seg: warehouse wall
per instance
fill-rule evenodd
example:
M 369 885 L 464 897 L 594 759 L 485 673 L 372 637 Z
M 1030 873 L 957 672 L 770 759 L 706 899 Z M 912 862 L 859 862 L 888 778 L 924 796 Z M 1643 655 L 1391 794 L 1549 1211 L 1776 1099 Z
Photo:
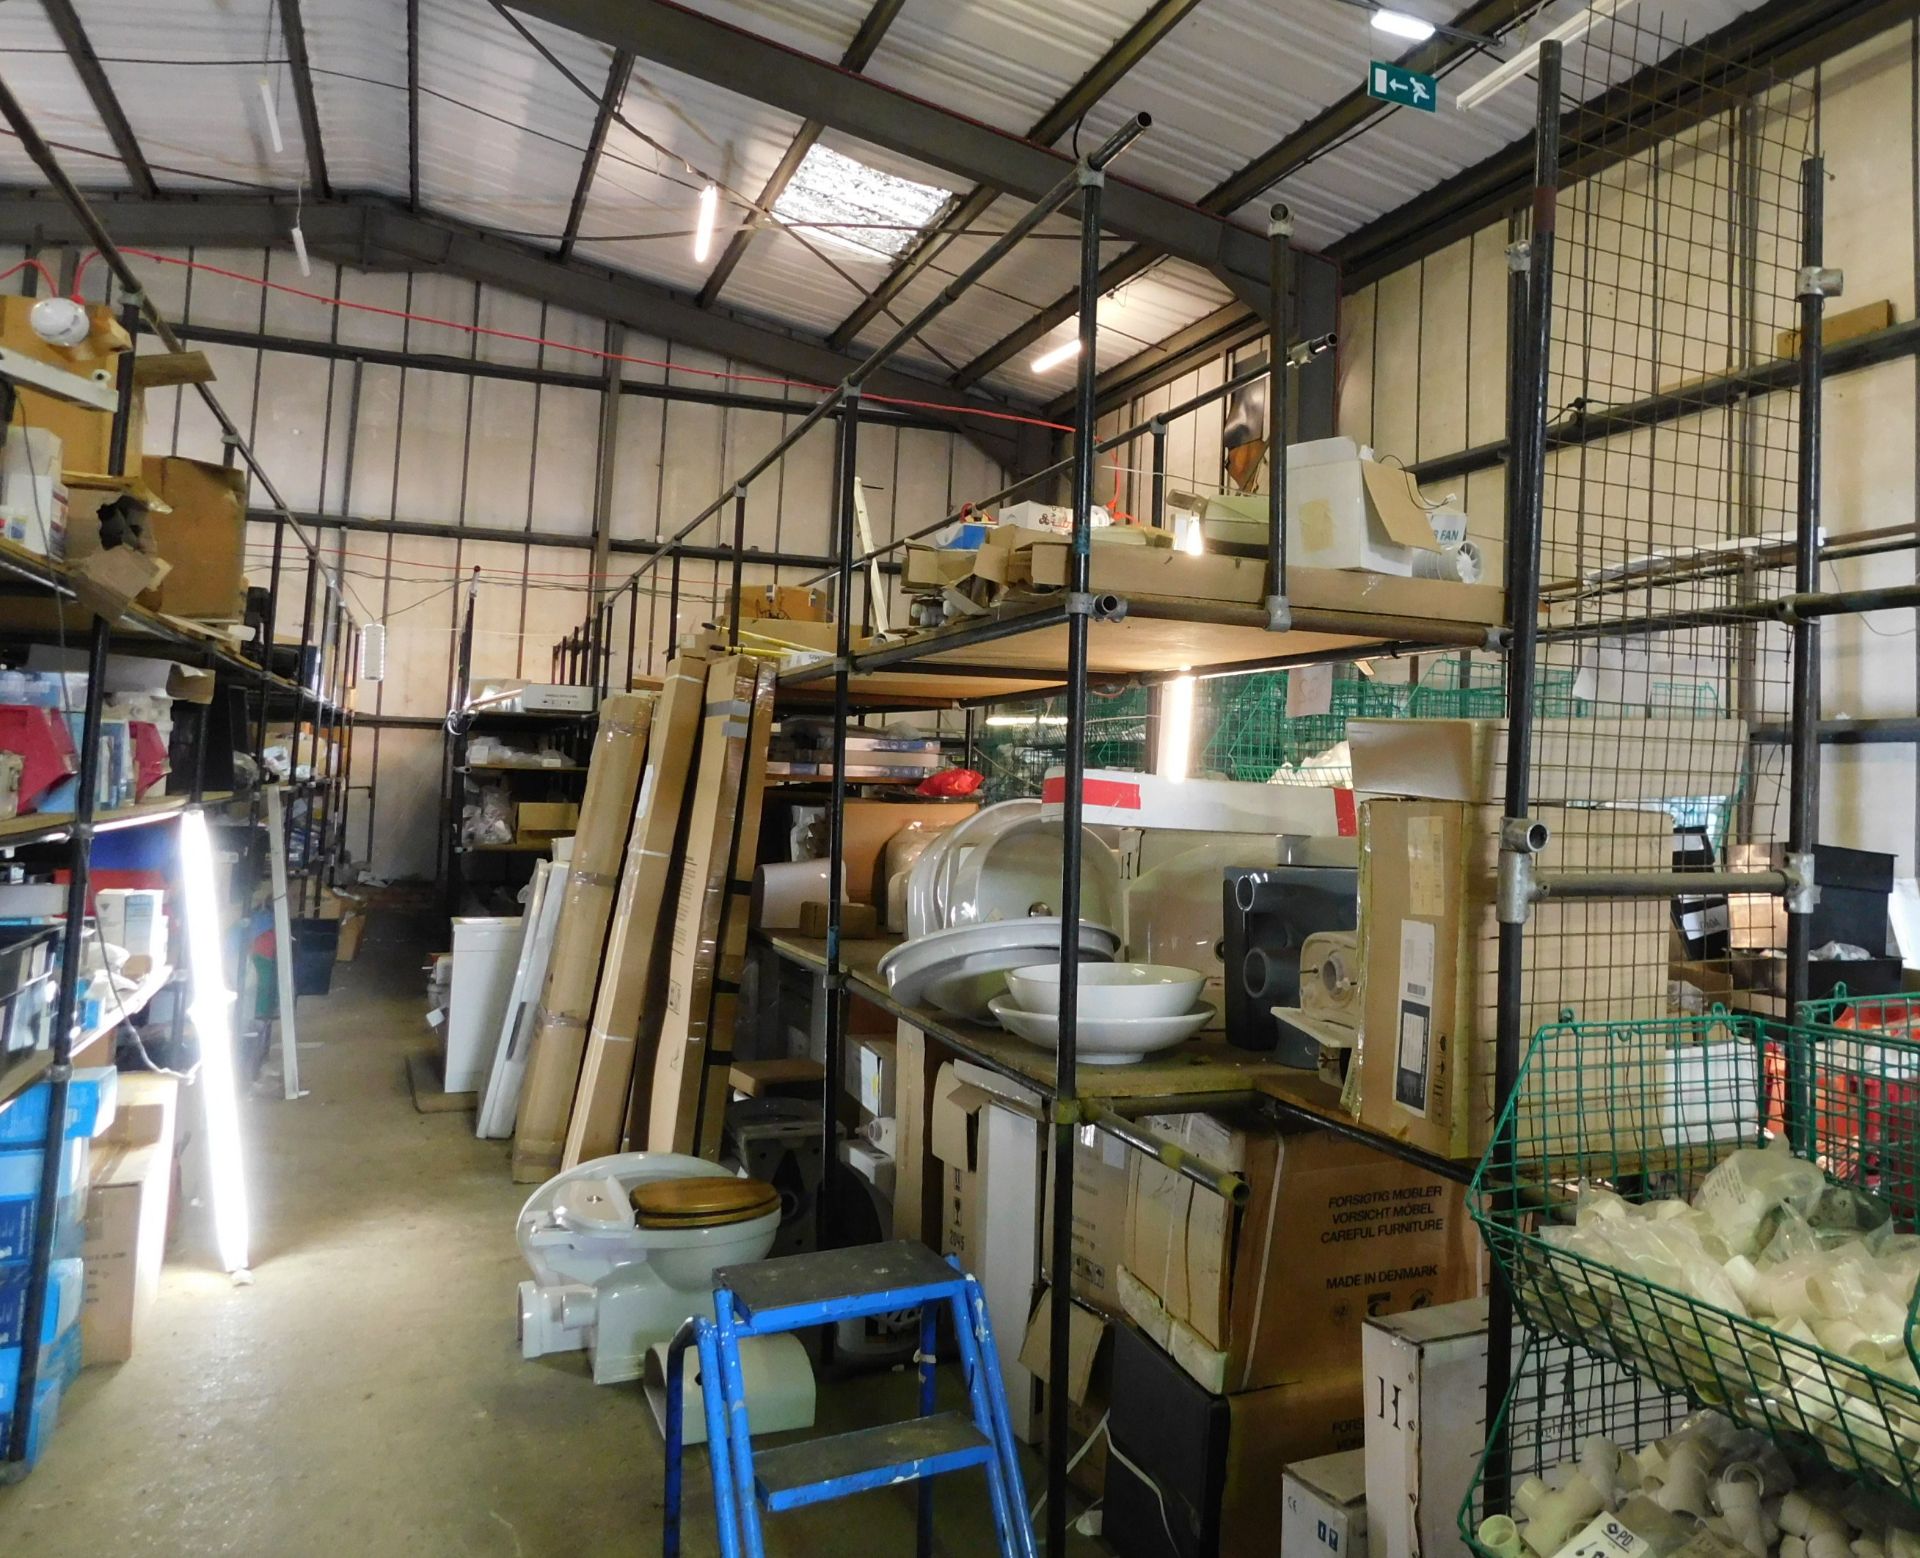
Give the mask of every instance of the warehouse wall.
M 1449 454 L 1503 437 L 1506 359 L 1505 224 L 1488 228 L 1344 298 L 1340 327 L 1339 430 L 1407 463 Z M 1900 323 L 1916 317 L 1916 189 L 1920 171 L 1914 83 L 1920 78 L 1920 27 L 1892 32 L 1831 62 L 1800 84 L 1814 91 L 1827 168 L 1826 259 L 1846 271 L 1846 291 L 1831 313 L 1888 298 Z M 1829 379 L 1824 396 L 1823 517 L 1828 538 L 1920 520 L 1920 462 L 1915 453 L 1920 362 L 1902 360 Z M 1899 852 L 1901 874 L 1914 873 L 1920 821 L 1915 749 L 1909 744 L 1823 748 L 1822 837 L 1831 842 Z M 1825 716 L 1913 716 L 1917 711 L 1915 613 L 1881 612 L 1854 619 L 1830 619 L 1822 632 Z M 1673 291 L 1664 304 L 1696 321 L 1655 344 L 1644 329 L 1591 344 L 1637 360 L 1647 377 L 1637 394 L 1725 369 L 1724 298 L 1708 265 L 1688 272 L 1684 252 L 1664 260 Z M 1791 518 L 1791 399 L 1756 402 L 1753 413 L 1773 456 L 1762 483 L 1767 529 Z M 1725 524 L 1724 493 L 1686 490 L 1655 500 L 1641 550 Z M 1504 527 L 1502 468 L 1429 487 L 1430 498 L 1454 493 L 1465 500 L 1475 533 L 1498 536 Z M 1916 553 L 1908 551 L 1828 565 L 1821 587 L 1844 589 L 1916 579 Z M 1717 411 L 1673 424 L 1659 436 L 1669 459 L 1713 461 L 1714 445 L 1731 435 Z M 1630 251 L 1645 238 L 1627 232 L 1644 212 L 1621 218 L 1619 180 L 1594 207 L 1594 247 Z M 1719 128 L 1709 127 L 1661 152 L 1658 178 L 1684 175 L 1689 155 L 1714 156 Z M 1694 220 L 1673 225 L 1666 241 L 1707 245 L 1716 210 L 1704 198 Z M 1549 512 L 1543 574 L 1572 559 L 1572 541 Z M 1571 244 L 1581 243 L 1582 192 L 1570 191 L 1562 203 L 1563 266 Z M 1777 671 L 1762 687 L 1764 707 L 1782 713 L 1786 693 Z M 1613 441 L 1615 457 L 1644 460 L 1644 435 Z M 1769 165 L 1762 175 L 1762 196 L 1793 172 Z M 1780 642 L 1774 633 L 1762 640 L 1763 663 Z M 1564 480 L 1577 456 L 1554 457 Z M 1562 271 L 1557 285 L 1577 288 L 1581 277 Z M 1549 407 L 1560 413 L 1568 397 L 1555 394 Z M 1589 538 L 1582 555 L 1590 567 L 1596 554 Z
M 215 390 L 295 512 L 586 538 L 591 533 L 603 396 L 591 390 L 214 344 L 204 346 L 218 374 Z M 602 374 L 605 361 L 567 346 L 649 360 L 620 365 L 625 380 L 729 388 L 728 373 L 758 370 L 439 274 L 381 275 L 318 263 L 303 277 L 291 253 L 202 249 L 173 256 L 197 261 L 197 269 L 135 257 L 164 312 L 189 327 L 221 328 L 574 373 Z M 591 553 L 560 545 L 358 532 L 318 526 L 326 557 L 341 566 L 355 617 L 389 624 L 386 680 L 360 690 L 362 712 L 438 720 L 446 713 L 466 577 L 479 567 L 473 673 L 547 678 L 551 646 L 586 618 Z M 786 431 L 787 414 L 619 395 L 609 527 L 614 540 L 646 540 L 678 529 Z M 353 793 L 348 836 L 353 853 L 387 878 L 432 876 L 438 840 L 443 737 L 437 729 L 363 729 L 354 746 Z M 963 436 L 869 423 L 861 433 L 860 468 L 876 538 L 920 527 L 1005 481 L 1000 467 Z M 747 546 L 817 556 L 828 551 L 833 431 L 819 427 L 749 491 Z M 218 432 L 191 390 L 155 390 L 148 397 L 147 451 L 219 460 Z M 660 671 L 671 641 L 665 568 L 640 599 L 635 670 Z M 686 631 L 710 617 L 728 570 L 711 562 L 685 565 L 678 627 Z M 281 598 L 281 637 L 297 637 L 305 570 L 289 538 Z M 272 560 L 272 527 L 255 523 L 249 541 L 249 576 L 265 584 Z M 285 286 L 395 312 L 375 315 L 262 288 L 243 278 L 264 276 Z M 799 582 L 808 569 L 748 568 L 749 582 Z M 517 341 L 397 316 L 402 313 L 515 333 Z M 623 579 L 642 559 L 615 552 L 610 573 Z M 616 663 L 625 670 L 625 611 L 617 622 Z M 88 294 L 103 297 L 103 266 L 87 273 Z M 781 392 L 758 382 L 738 387 L 762 396 Z

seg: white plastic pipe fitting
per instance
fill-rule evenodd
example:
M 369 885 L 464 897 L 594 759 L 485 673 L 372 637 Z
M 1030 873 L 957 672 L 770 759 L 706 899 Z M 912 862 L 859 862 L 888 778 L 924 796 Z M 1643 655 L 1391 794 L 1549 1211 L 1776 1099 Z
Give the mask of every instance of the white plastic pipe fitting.
M 1547 1491 L 1537 1479 L 1529 1479 L 1514 1494 L 1514 1504 L 1529 1516 L 1523 1535 L 1527 1545 L 1542 1558 L 1552 1558 L 1575 1532 L 1604 1508 L 1605 1499 L 1600 1489 L 1580 1470 L 1573 1469 L 1559 1489 Z
M 1525 1551 L 1518 1526 L 1510 1516 L 1494 1515 L 1484 1520 L 1478 1529 L 1477 1538 L 1480 1546 L 1502 1558 L 1524 1558 Z
M 1669 1456 L 1665 1481 L 1654 1497 L 1656 1504 L 1670 1512 L 1690 1514 L 1698 1519 L 1704 1519 L 1713 1511 L 1708 1496 L 1707 1477 L 1713 1457 L 1712 1449 L 1702 1440 L 1689 1438 L 1678 1445 Z
M 1713 1501 L 1723 1516 L 1728 1536 L 1755 1558 L 1770 1558 L 1770 1542 L 1766 1519 L 1761 1503 L 1760 1486 L 1756 1472 L 1754 1476 L 1724 1474 L 1713 1489 Z

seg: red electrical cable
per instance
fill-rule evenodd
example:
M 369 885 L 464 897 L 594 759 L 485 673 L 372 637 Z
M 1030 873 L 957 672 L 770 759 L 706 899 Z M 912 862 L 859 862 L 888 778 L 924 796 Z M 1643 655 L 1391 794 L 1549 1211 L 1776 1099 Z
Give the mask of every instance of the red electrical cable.
M 36 258 L 28 257 L 0 272 L 0 281 L 4 281 L 24 269 L 31 268 L 37 270 L 53 294 L 58 295 L 60 290 L 56 279 L 46 266 Z M 78 296 L 78 271 L 76 271 L 75 296 Z

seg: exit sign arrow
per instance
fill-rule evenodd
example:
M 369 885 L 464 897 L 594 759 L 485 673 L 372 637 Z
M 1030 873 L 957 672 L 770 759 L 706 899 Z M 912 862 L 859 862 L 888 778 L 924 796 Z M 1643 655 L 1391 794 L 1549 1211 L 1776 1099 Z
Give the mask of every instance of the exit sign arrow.
M 1432 113 L 1437 112 L 1438 88 L 1437 77 L 1414 71 L 1392 63 L 1373 61 L 1370 65 L 1367 80 L 1367 92 L 1371 98 Z

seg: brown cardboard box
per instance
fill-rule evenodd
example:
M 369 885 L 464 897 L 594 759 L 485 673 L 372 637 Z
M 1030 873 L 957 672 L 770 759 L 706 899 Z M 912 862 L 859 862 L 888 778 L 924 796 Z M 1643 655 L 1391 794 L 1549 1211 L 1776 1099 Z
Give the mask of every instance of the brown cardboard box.
M 0 346 L 84 377 L 102 369 L 113 374 L 119 354 L 129 347 L 129 338 L 108 307 L 92 307 L 93 330 L 87 342 L 70 350 L 45 343 L 32 329 L 29 318 L 34 299 L 13 294 L 0 299 Z M 63 441 L 62 466 L 64 472 L 98 476 L 109 472 L 112 414 L 59 399 L 40 391 L 22 386 L 15 420 L 26 426 L 51 431 Z M 129 467 L 137 470 L 144 440 L 144 396 L 135 391 L 127 446 Z
M 175 1136 L 179 1083 L 174 1077 L 148 1072 L 123 1072 L 119 1075 L 114 1119 L 97 1141 L 132 1147 L 159 1146 L 171 1159 Z
M 540 1182 L 559 1169 L 605 947 L 618 875 L 626 849 L 654 704 L 652 694 L 611 694 L 601 706 L 571 861 L 560 889 L 564 893 L 550 960 L 535 1019 L 532 1044 L 516 1121 L 511 1173 L 516 1182 Z
M 728 911 L 737 849 L 746 848 L 750 858 L 744 881 L 751 882 L 751 856 L 757 837 L 757 800 L 753 828 L 746 827 L 745 803 L 750 789 L 750 752 L 757 740 L 760 771 L 763 775 L 771 702 L 771 674 L 749 658 L 735 656 L 715 661 L 708 670 L 696 776 L 674 910 L 664 1010 L 656 1057 L 646 1141 L 649 1150 L 691 1153 L 699 1146 L 707 1051 L 717 1025 L 716 984 L 737 979 L 746 935 L 746 896 L 741 894 L 737 940 L 730 932 Z
M 880 800 L 848 800 L 844 809 L 843 850 L 845 891 L 852 902 L 885 909 L 885 846 L 900 830 L 916 823 L 936 829 L 957 825 L 979 811 L 976 802 L 899 802 Z
M 1074 1186 L 1071 1289 L 1075 1299 L 1109 1316 L 1121 1313 L 1118 1278 L 1126 1253 L 1131 1175 L 1130 1150 L 1116 1138 L 1090 1125 L 1076 1129 L 1073 1162 Z M 1044 1257 L 1051 1252 L 1052 1198 L 1050 1189 L 1045 1196 L 1041 1250 Z
M 171 456 L 144 458 L 140 467 L 146 483 L 169 504 L 171 512 L 149 512 L 147 523 L 157 554 L 171 565 L 171 572 L 142 602 L 169 615 L 213 621 L 239 620 L 244 614 L 247 475 L 243 469 Z
M 603 969 L 595 994 L 589 1034 L 567 1133 L 563 1167 L 621 1150 L 627 1135 L 643 1139 L 664 995 L 669 905 L 675 901 L 685 826 L 687 780 L 695 757 L 704 702 L 707 661 L 701 656 L 686 656 L 673 661 L 654 713 Z
M 1477 1281 L 1476 1241 L 1459 1184 L 1327 1131 L 1279 1135 L 1262 1122 L 1207 1115 L 1157 1117 L 1151 1125 L 1200 1157 L 1243 1174 L 1252 1190 L 1244 1210 L 1153 1159 L 1133 1155 L 1121 1299 L 1126 1312 L 1208 1390 L 1229 1393 L 1260 1389 L 1307 1375 L 1360 1367 L 1361 1318 L 1471 1296 Z
M 1111 1351 L 1107 1318 L 1076 1302 L 1070 1306 L 1068 1364 L 1062 1388 L 1068 1393 L 1068 1456 L 1092 1439 L 1111 1405 Z M 1019 1360 L 1043 1386 L 1052 1387 L 1049 1289 L 1043 1287 L 1026 1330 Z M 1068 1476 L 1073 1486 L 1089 1499 L 1098 1500 L 1104 1487 L 1109 1448 L 1103 1435 L 1081 1457 Z
M 93 1155 L 85 1218 L 85 1298 L 81 1317 L 83 1359 L 86 1364 L 122 1362 L 132 1356 L 157 1291 L 164 1250 L 172 1169 L 171 1148 L 158 1143 L 146 1146 L 115 1145 Z
M 1266 568 L 1264 560 L 1217 555 L 1193 555 L 1160 546 L 1094 545 L 1091 551 L 1091 586 L 1094 591 L 1251 604 L 1264 600 Z M 1030 548 L 1029 564 L 1031 581 L 1036 588 L 1065 588 L 1070 548 L 1063 541 L 1049 540 Z
M 826 622 L 830 617 L 827 594 L 824 590 L 795 586 L 743 586 L 738 592 L 740 620 L 765 619 L 813 622 Z
M 964 581 L 973 571 L 977 553 L 971 548 L 939 547 L 910 543 L 904 550 L 901 579 L 904 587 L 912 591 L 935 590 Z
M 572 835 L 578 825 L 579 806 L 572 802 L 519 802 L 516 807 L 515 825 L 517 837 Z
M 1499 943 L 1494 904 L 1500 818 L 1498 810 L 1446 801 L 1373 799 L 1361 805 L 1359 957 L 1366 974 L 1357 1072 L 1361 1122 L 1397 1140 L 1456 1159 L 1478 1156 L 1487 1146 L 1494 1115 L 1492 1082 Z M 1549 900 L 1533 907 L 1522 991 L 1530 1029 L 1570 1007 L 1585 1020 L 1659 1018 L 1667 1008 L 1669 905 L 1661 900 L 1595 903 Z M 1671 858 L 1671 821 L 1665 812 L 1542 808 L 1535 815 L 1550 828 L 1550 843 L 1535 860 L 1538 870 L 1663 871 Z

